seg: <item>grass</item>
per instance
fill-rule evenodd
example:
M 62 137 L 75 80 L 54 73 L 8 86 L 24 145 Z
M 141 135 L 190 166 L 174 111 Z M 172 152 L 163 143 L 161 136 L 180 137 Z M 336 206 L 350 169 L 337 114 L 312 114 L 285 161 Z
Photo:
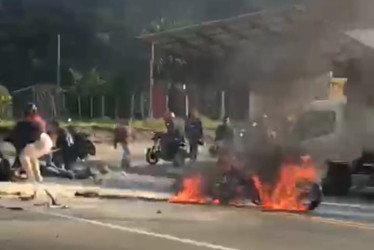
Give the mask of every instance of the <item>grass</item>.
M 101 130 L 113 130 L 117 124 L 113 121 L 73 121 L 70 123 L 63 122 L 62 125 L 65 126 L 72 125 L 78 128 L 89 128 Z M 162 119 L 158 119 L 156 120 L 136 120 L 132 122 L 132 128 L 136 129 L 148 131 L 164 131 L 164 123 Z M 209 130 L 213 130 L 217 127 L 218 123 L 216 121 L 203 117 L 202 121 L 204 129 Z M 2 120 L 0 123 L 0 129 L 10 129 L 14 126 L 15 122 L 7 120 Z

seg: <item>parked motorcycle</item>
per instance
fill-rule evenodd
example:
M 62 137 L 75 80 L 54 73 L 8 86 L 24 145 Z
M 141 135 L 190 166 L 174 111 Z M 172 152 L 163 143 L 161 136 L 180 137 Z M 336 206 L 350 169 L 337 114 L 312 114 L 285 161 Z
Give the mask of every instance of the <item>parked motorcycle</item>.
M 77 158 L 83 161 L 87 159 L 90 155 L 95 157 L 96 153 L 96 148 L 94 144 L 89 138 L 89 134 L 83 133 L 84 132 L 79 132 L 73 135 L 74 144 L 73 149 Z
M 174 141 L 172 146 L 168 145 L 163 147 L 163 139 L 165 140 L 166 138 L 164 133 L 155 133 L 152 139 L 154 143 L 154 145 L 146 150 L 146 160 L 149 164 L 154 165 L 158 163 L 160 159 L 167 161 L 171 161 L 175 167 L 179 167 L 185 165 L 185 159 L 189 157 L 189 147 L 187 141 L 181 141 L 181 139 L 177 137 L 173 139 Z

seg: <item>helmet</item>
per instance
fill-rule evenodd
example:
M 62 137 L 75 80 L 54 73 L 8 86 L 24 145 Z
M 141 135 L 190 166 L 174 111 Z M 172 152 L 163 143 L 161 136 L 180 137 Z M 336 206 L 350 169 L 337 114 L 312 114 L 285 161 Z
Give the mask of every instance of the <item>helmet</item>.
M 166 112 L 163 118 L 165 122 L 166 121 L 169 121 L 175 118 L 175 114 L 172 112 Z
M 224 117 L 222 121 L 223 123 L 227 123 L 231 121 L 230 120 L 229 116 L 224 116 Z
M 37 114 L 38 108 L 37 110 L 37 106 L 33 103 L 28 103 L 25 108 L 24 113 L 25 116 L 33 115 Z

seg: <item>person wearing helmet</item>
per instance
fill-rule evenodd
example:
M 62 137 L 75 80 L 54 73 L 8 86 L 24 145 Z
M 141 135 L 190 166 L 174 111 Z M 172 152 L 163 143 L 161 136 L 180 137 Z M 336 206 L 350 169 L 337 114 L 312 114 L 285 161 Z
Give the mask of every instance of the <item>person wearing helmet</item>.
M 172 112 L 167 112 L 164 116 L 163 118 L 167 133 L 170 133 L 174 131 L 175 125 L 175 114 Z
M 162 150 L 165 150 L 165 153 L 170 157 L 176 152 L 181 142 L 184 142 L 184 124 L 182 120 L 177 118 L 173 112 L 167 112 L 164 116 L 164 122 L 166 129 L 166 133 L 162 136 L 161 140 Z
M 41 130 L 44 132 L 46 132 L 46 122 L 39 116 L 37 106 L 33 103 L 28 103 L 24 111 L 24 116 L 26 121 L 34 122 L 39 125 Z

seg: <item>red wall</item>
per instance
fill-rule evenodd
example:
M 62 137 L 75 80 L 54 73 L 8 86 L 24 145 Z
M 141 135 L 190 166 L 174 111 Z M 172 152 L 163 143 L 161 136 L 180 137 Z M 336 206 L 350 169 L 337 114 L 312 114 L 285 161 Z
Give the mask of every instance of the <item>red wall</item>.
M 153 85 L 152 96 L 152 100 L 153 114 L 154 118 L 158 119 L 162 118 L 166 111 L 166 95 L 164 89 L 160 86 L 155 85 L 154 87 Z

